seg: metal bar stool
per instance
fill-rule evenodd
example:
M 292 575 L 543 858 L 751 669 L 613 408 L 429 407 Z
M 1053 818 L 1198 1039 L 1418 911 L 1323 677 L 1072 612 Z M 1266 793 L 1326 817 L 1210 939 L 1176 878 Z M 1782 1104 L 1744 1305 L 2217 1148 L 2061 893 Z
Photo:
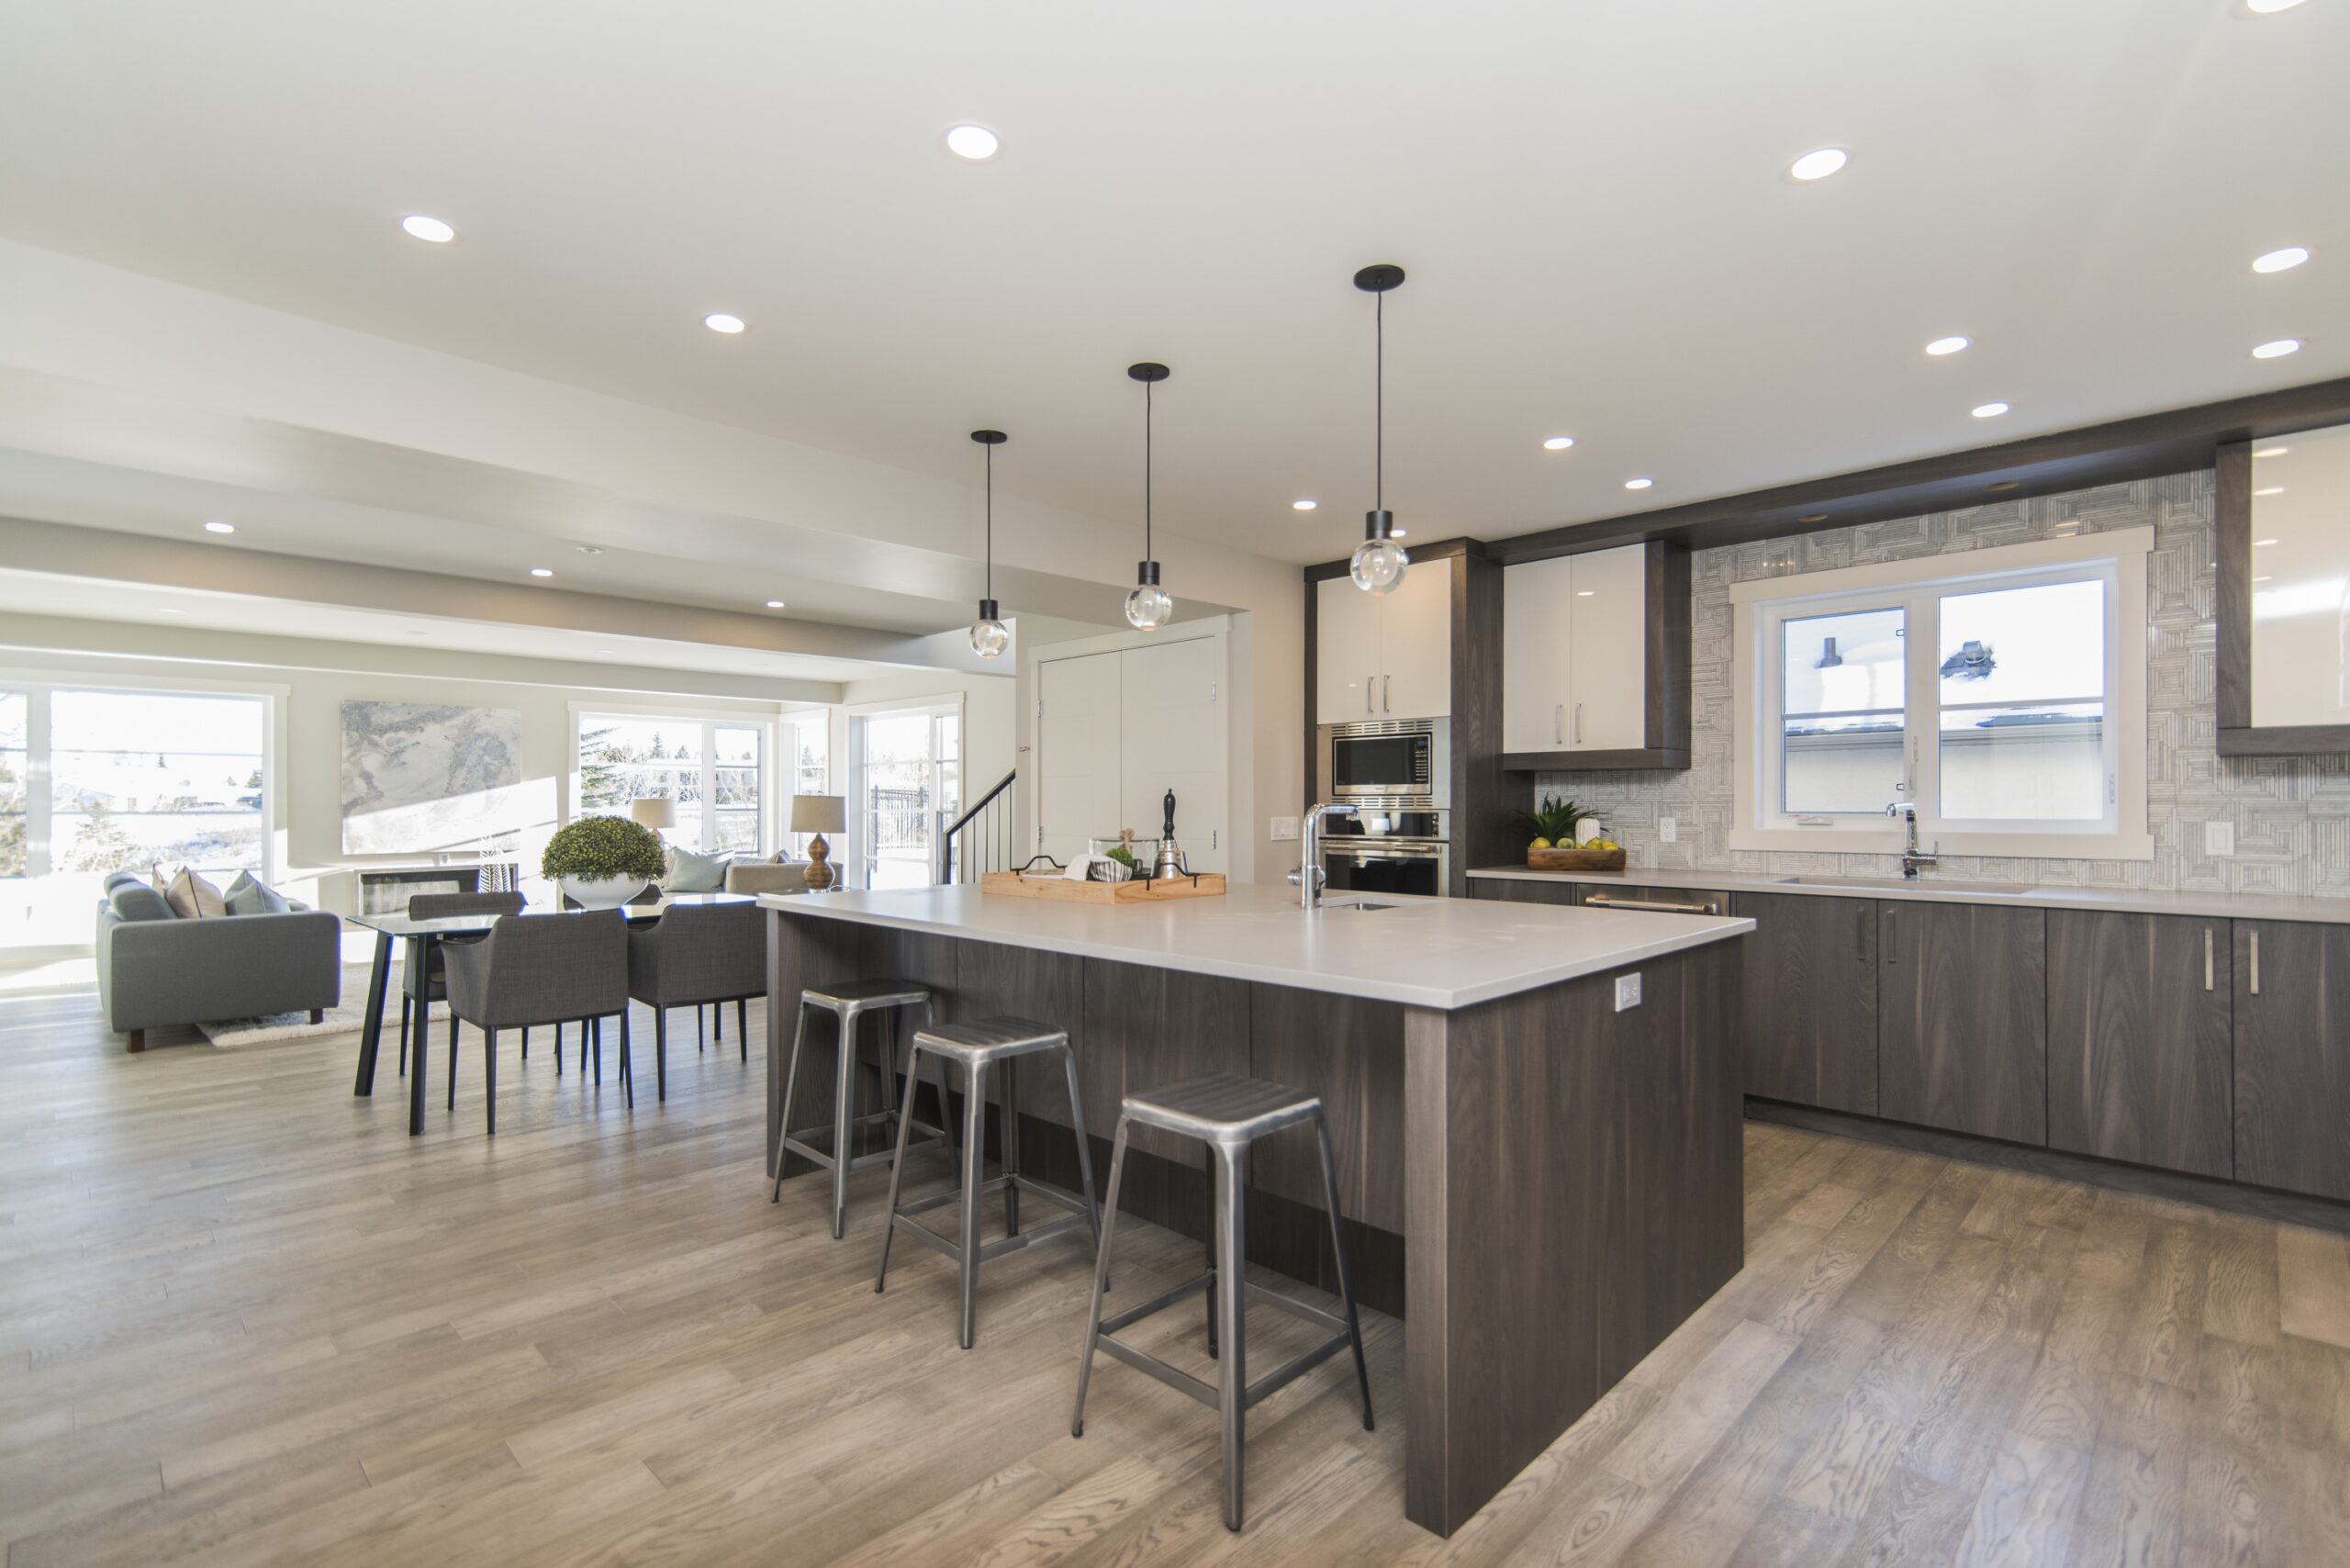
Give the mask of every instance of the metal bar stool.
M 1294 1089 L 1235 1074 L 1216 1072 L 1125 1097 L 1118 1123 L 1071 1429 L 1081 1438 L 1085 1398 L 1096 1348 L 1220 1411 L 1225 1483 L 1225 1523 L 1236 1532 L 1242 1523 L 1244 1417 L 1250 1407 L 1351 1344 L 1368 1431 L 1374 1426 L 1368 1378 L 1341 1218 L 1331 1144 L 1319 1097 Z M 1203 1141 L 1209 1148 L 1215 1174 L 1211 1266 L 1204 1273 L 1108 1317 L 1102 1316 L 1120 1184 L 1132 1122 Z M 1246 1281 L 1243 1159 L 1255 1138 L 1311 1122 L 1316 1134 L 1344 1312 L 1344 1319 Z M 1219 1379 L 1214 1386 L 1114 1337 L 1116 1331 L 1203 1291 L 1209 1299 L 1209 1352 L 1219 1357 Z M 1250 1383 L 1246 1375 L 1245 1305 L 1250 1297 L 1330 1330 L 1330 1338 Z
M 861 1156 L 848 1155 L 855 1130 L 876 1122 L 894 1122 L 901 1134 L 908 1117 L 900 1118 L 897 1087 L 897 1054 L 893 1047 L 885 1050 L 881 1074 L 882 1110 L 862 1115 L 852 1115 L 858 1021 L 867 1014 L 912 1006 L 921 1008 L 925 1025 L 932 1016 L 931 993 L 925 987 L 908 981 L 884 979 L 812 987 L 801 991 L 778 1123 L 782 1128 L 771 1202 L 780 1202 L 786 1154 L 797 1154 L 833 1172 L 832 1232 L 835 1240 L 844 1235 L 848 1173 L 892 1158 L 887 1147 Z M 838 1058 L 829 1151 L 805 1141 L 827 1130 L 821 1125 L 792 1130 L 790 1117 L 810 1009 L 830 1010 L 837 1018 Z M 946 1129 L 922 1123 L 929 1141 L 947 1142 Z M 906 1088 L 909 1109 L 914 1087 L 911 1075 Z M 942 1093 L 941 1122 L 950 1120 Z
M 1049 1025 L 1015 1017 L 994 1017 L 973 1023 L 917 1030 L 913 1037 L 908 1092 L 911 1096 L 925 1055 L 936 1061 L 941 1104 L 946 1103 L 950 1063 L 966 1070 L 966 1099 L 959 1193 L 952 1191 L 901 1204 L 901 1188 L 907 1142 L 906 1123 L 901 1125 L 890 1193 L 890 1221 L 885 1232 L 876 1292 L 885 1289 L 891 1239 L 901 1227 L 960 1262 L 961 1271 L 960 1346 L 968 1350 L 974 1341 L 979 1264 L 1084 1225 L 1099 1243 L 1102 1233 L 1093 1183 L 1081 1102 L 1068 1033 Z M 1058 1052 L 1064 1069 L 1083 1192 L 1082 1202 L 1020 1173 L 1015 1063 L 1021 1056 Z M 983 1136 L 987 1074 L 998 1067 L 1002 1089 L 1001 1175 L 984 1182 Z M 980 1199 L 996 1191 L 1004 1193 L 1005 1237 L 984 1245 L 979 1240 Z M 914 1216 L 960 1198 L 960 1242 L 948 1239 L 916 1222 Z M 1070 1213 L 1024 1233 L 1019 1224 L 1019 1195 L 1023 1191 Z

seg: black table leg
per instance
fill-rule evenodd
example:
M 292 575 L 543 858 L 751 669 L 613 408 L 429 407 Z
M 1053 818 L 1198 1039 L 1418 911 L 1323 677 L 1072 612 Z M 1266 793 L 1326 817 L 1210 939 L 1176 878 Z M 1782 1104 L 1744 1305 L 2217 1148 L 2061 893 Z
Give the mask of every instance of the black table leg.
M 376 933 L 353 1094 L 364 1098 L 372 1094 L 380 1040 L 383 1006 L 386 995 L 391 944 L 389 934 Z
M 427 1079 L 427 1055 L 430 1037 L 429 980 L 433 937 L 426 934 L 407 938 L 404 980 L 413 1001 L 414 1034 L 411 1041 L 409 1134 L 420 1137 L 424 1129 Z

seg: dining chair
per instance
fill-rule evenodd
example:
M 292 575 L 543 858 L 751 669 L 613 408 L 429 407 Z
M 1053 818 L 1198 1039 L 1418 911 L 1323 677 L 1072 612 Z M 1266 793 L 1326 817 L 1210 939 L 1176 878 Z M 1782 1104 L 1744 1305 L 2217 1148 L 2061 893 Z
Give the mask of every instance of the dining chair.
M 451 1012 L 483 1031 L 487 1131 L 495 1134 L 497 1030 L 619 1014 L 620 1079 L 633 1107 L 629 1041 L 628 944 L 625 919 L 617 909 L 559 914 L 501 917 L 485 939 L 449 950 L 447 975 Z
M 409 897 L 407 913 L 411 919 L 419 920 L 482 914 L 501 915 L 520 913 L 526 906 L 526 898 L 519 890 L 416 894 Z M 424 984 L 424 1002 L 428 1017 L 431 1002 L 446 1000 L 444 947 L 480 941 L 478 935 L 445 936 L 427 945 L 430 952 L 429 967 Z M 406 1074 L 413 993 L 404 984 L 401 994 L 400 1072 Z M 453 1014 L 450 1019 L 450 1070 L 453 1081 L 458 1023 Z
M 747 1061 L 747 999 L 767 993 L 763 910 L 747 902 L 729 904 L 671 904 L 655 922 L 628 932 L 628 986 L 630 996 L 654 1008 L 656 1034 L 656 1089 L 666 1100 L 666 1009 L 693 1004 L 699 1032 L 701 1004 L 734 1002 L 744 1060 Z

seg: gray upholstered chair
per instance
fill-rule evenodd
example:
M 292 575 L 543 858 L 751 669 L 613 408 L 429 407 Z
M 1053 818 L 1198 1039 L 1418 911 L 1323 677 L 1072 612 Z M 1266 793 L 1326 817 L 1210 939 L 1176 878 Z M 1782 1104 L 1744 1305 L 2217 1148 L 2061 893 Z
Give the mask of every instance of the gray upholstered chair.
M 557 915 L 509 915 L 500 919 L 485 939 L 447 949 L 447 987 L 452 1014 L 483 1030 L 488 1132 L 495 1135 L 497 1030 L 620 1014 L 621 1080 L 633 1106 L 629 1047 L 628 942 L 624 919 L 617 909 Z M 453 1055 L 448 1070 L 453 1101 L 456 1064 Z
M 628 987 L 631 997 L 654 1007 L 656 1028 L 656 1086 L 666 1099 L 666 1008 L 693 1004 L 699 1033 L 701 1004 L 734 1001 L 744 1060 L 747 1060 L 747 998 L 767 992 L 763 910 L 752 902 L 726 904 L 675 904 L 665 910 L 657 923 L 628 932 Z
M 409 918 L 419 920 L 480 914 L 520 914 L 527 905 L 525 896 L 518 891 L 493 891 L 410 895 L 406 912 Z M 425 998 L 428 1013 L 431 1002 L 446 1000 L 444 948 L 481 940 L 476 936 L 442 937 L 431 945 L 431 966 L 425 980 Z M 414 995 L 404 984 L 401 995 L 399 1072 L 405 1076 Z M 453 1012 L 449 1022 L 451 1060 L 453 1064 L 457 1040 L 457 1021 Z M 527 1032 L 522 1054 L 527 1058 Z

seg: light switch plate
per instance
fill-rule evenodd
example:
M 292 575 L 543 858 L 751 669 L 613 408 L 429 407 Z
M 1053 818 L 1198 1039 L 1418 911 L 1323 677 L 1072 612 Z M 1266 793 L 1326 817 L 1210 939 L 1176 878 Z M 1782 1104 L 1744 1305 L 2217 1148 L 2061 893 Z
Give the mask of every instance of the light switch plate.
M 1677 819 L 1671 817 L 1661 817 L 1658 823 L 1660 843 L 1677 843 Z
M 1615 1010 L 1619 1013 L 1639 1005 L 1641 1002 L 1641 977 L 1639 972 L 1617 977 L 1615 983 Z
M 1296 841 L 1300 835 L 1300 819 L 1293 816 L 1275 816 L 1270 819 L 1270 836 L 1272 841 Z
M 2205 823 L 2205 849 L 2207 857 L 2222 857 L 2234 855 L 2234 823 L 2228 821 L 2211 821 Z

